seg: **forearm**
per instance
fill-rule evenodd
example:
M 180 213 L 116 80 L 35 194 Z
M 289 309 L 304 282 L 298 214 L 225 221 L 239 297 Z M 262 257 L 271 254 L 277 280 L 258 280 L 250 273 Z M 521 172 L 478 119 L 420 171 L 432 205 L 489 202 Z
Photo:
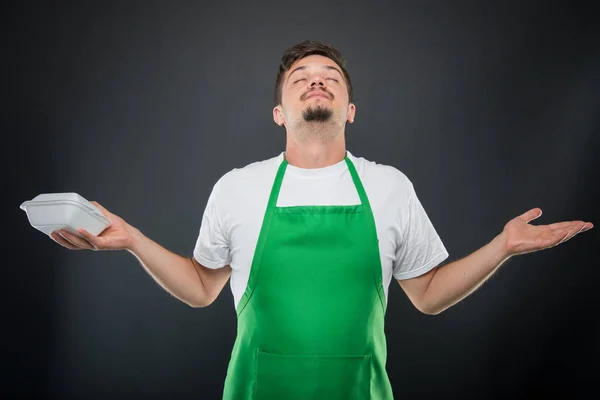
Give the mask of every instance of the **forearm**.
M 441 267 L 436 270 L 423 296 L 423 302 L 430 314 L 438 314 L 468 296 L 484 283 L 510 256 L 505 247 L 505 241 L 502 233 L 487 244 L 468 256 Z
M 193 307 L 197 307 L 202 306 L 207 303 L 206 299 L 208 295 L 203 285 L 197 270 L 190 258 L 186 258 L 169 251 L 144 235 L 138 230 L 132 227 L 132 245 L 127 250 L 136 257 L 150 276 L 162 287 L 173 296 L 185 303 Z

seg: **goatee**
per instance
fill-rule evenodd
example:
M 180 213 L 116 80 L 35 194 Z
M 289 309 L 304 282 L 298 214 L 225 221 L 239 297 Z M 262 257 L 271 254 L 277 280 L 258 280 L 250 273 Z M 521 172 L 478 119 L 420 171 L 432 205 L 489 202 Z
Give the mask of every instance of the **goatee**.
M 305 110 L 304 110 L 302 115 L 304 120 L 308 122 L 314 121 L 315 122 L 328 122 L 331 118 L 333 113 L 330 109 L 320 106 L 315 107 L 309 107 Z

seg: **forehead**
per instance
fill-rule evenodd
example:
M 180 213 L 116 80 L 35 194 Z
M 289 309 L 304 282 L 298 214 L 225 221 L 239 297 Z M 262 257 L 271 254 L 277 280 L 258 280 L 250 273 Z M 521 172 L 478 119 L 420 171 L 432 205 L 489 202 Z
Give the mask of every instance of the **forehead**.
M 334 61 L 327 57 L 319 55 L 310 55 L 294 62 L 290 67 L 286 74 L 288 75 L 292 73 L 295 69 L 299 67 L 312 68 L 320 68 L 328 66 L 333 67 L 339 70 L 340 68 Z

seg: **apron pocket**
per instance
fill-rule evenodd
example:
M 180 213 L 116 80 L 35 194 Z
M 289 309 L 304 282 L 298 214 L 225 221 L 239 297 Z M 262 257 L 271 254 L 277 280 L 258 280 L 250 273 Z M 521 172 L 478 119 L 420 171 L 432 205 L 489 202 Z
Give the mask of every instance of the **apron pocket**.
M 304 400 L 313 399 L 326 399 L 363 400 L 370 398 L 370 387 L 371 355 L 345 355 L 337 356 L 314 355 L 310 356 L 298 355 L 284 355 L 268 353 L 257 350 L 257 373 L 254 399 L 259 400 L 287 399 L 285 400 L 300 399 Z

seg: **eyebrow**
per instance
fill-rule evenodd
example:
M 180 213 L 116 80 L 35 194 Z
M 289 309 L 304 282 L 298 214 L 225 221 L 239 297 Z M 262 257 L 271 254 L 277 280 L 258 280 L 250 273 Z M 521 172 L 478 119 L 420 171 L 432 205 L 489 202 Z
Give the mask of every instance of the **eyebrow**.
M 296 71 L 303 70 L 309 68 L 306 66 L 299 66 L 291 72 L 286 80 L 287 81 L 288 81 L 292 74 L 296 72 Z M 338 72 L 342 78 L 343 76 L 343 75 L 338 68 L 331 66 L 327 65 L 322 67 L 325 69 L 330 70 L 334 70 Z

